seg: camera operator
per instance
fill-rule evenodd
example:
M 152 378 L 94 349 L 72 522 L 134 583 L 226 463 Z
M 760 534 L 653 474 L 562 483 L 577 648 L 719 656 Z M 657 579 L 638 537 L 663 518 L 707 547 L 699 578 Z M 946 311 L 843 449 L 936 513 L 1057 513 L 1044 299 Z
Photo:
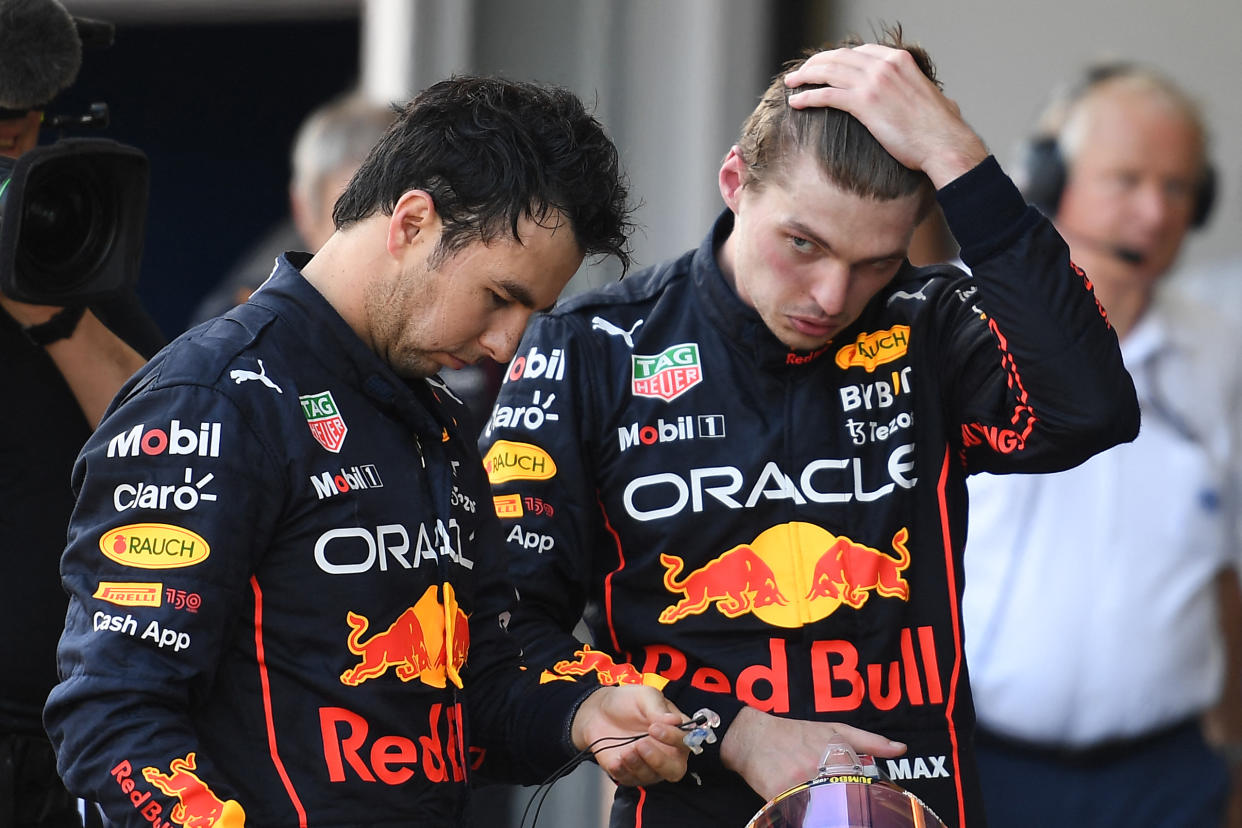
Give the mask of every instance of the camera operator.
M 64 788 L 56 772 L 54 754 L 42 726 L 41 711 L 48 692 L 56 682 L 55 652 L 68 601 L 59 583 L 58 564 L 73 503 L 69 479 L 73 461 L 119 387 L 162 343 L 158 328 L 140 307 L 131 289 L 107 297 L 65 307 L 20 302 L 0 293 L 0 361 L 5 403 L 0 414 L 0 480 L 0 624 L 5 631 L 0 648 L 0 826 L 82 826 L 76 801 Z M 37 146 L 45 107 L 73 82 L 80 68 L 82 46 L 75 21 L 56 0 L 0 0 L 0 155 L 15 159 Z

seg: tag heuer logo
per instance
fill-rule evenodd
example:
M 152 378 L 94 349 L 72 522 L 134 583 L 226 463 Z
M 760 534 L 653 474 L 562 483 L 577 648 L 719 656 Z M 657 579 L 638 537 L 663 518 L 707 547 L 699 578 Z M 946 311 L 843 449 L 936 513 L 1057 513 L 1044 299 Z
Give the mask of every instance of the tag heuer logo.
M 669 347 L 660 354 L 652 355 L 632 355 L 632 393 L 637 396 L 657 398 L 670 401 L 700 382 L 703 378 L 697 343 L 684 343 Z
M 348 429 L 337 408 L 330 392 L 325 391 L 318 394 L 308 395 L 299 397 L 303 412 L 313 436 L 324 448 L 334 453 L 339 453 Z

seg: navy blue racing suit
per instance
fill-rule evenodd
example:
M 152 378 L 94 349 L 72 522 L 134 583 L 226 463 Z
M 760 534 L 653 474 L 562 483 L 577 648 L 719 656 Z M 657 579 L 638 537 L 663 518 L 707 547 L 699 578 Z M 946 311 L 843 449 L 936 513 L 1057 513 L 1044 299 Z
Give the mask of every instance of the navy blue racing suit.
M 71 604 L 57 655 L 61 679 L 45 707 L 45 723 L 58 752 L 58 769 L 72 792 L 99 802 L 115 825 L 392 826 L 460 824 L 473 765 L 537 782 L 569 758 L 568 711 L 583 697 L 582 686 L 539 687 L 520 669 L 518 652 L 500 623 L 513 597 L 500 558 L 502 547 L 473 436 L 457 427 L 465 409 L 440 382 L 401 380 L 367 347 L 293 265 L 282 259 L 275 274 L 248 303 L 179 337 L 127 383 L 75 464 L 73 481 L 78 498 L 61 567 Z
M 903 267 L 848 328 L 815 353 L 793 352 L 778 340 L 724 279 L 715 254 L 733 226 L 727 211 L 699 248 L 592 293 L 576 296 L 533 323 L 510 366 L 480 444 L 509 547 L 511 569 L 522 600 L 510 626 L 546 679 L 655 683 L 688 715 L 705 706 L 721 713 L 725 730 L 743 704 L 785 717 L 849 723 L 909 744 L 907 755 L 879 767 L 930 805 L 951 826 L 984 825 L 971 748 L 973 716 L 959 614 L 967 505 L 965 477 L 974 472 L 1044 472 L 1066 468 L 1137 434 L 1139 409 L 1112 330 L 1061 238 L 990 159 L 936 194 L 974 277 L 951 266 Z M 618 790 L 612 825 L 743 827 L 763 801 L 721 764 L 717 745 L 694 758 L 682 783 Z M 584 647 L 570 632 L 584 613 L 594 641 Z

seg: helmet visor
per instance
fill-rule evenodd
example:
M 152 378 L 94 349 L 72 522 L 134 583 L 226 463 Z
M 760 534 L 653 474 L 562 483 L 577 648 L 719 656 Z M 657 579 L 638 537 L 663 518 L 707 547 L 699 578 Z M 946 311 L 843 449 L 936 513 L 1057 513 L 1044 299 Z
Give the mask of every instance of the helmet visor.
M 819 779 L 795 787 L 778 796 L 757 813 L 746 828 L 945 828 L 944 823 L 915 796 L 895 786 L 881 782 L 862 783 Z

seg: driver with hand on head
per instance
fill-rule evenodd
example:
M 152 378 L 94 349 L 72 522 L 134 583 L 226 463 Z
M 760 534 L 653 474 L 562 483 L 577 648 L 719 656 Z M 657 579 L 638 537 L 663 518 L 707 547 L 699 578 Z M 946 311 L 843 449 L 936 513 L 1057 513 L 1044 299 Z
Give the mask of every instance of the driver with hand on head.
M 612 826 L 741 828 L 767 799 L 814 776 L 827 743 L 841 737 L 922 799 L 951 827 L 984 825 L 971 741 L 973 720 L 960 617 L 967 504 L 965 477 L 978 471 L 1039 472 L 1067 468 L 1136 434 L 1139 414 L 1115 335 L 1057 231 L 1018 192 L 936 82 L 928 55 L 903 40 L 898 28 L 874 44 L 852 41 L 790 65 L 769 87 L 719 169 L 723 211 L 698 248 L 595 292 L 575 296 L 533 322 L 517 352 L 481 441 L 521 600 L 509 625 L 546 680 L 641 682 L 658 686 L 683 710 L 714 709 L 722 715 L 723 739 L 695 757 L 677 785 L 620 787 L 613 802 Z M 950 266 L 914 268 L 905 259 L 912 232 L 936 199 L 974 276 Z M 571 634 L 584 613 L 594 641 L 588 648 Z

